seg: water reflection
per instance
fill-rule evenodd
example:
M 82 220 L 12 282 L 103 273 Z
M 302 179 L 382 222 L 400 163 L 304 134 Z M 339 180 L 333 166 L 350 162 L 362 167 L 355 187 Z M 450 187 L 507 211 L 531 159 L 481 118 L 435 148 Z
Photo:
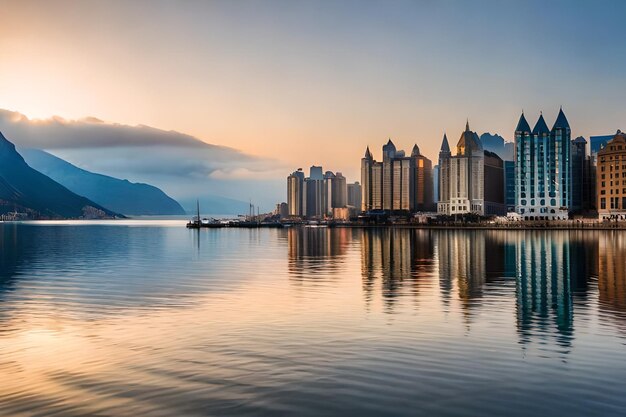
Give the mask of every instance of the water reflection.
M 569 416 L 616 415 L 626 407 L 624 395 L 626 340 L 626 242 L 622 232 L 530 232 L 296 228 L 288 230 L 186 230 L 183 223 L 177 227 L 69 226 L 0 225 L 0 372 L 10 384 L 0 384 L 0 415 L 330 415 L 495 415 L 520 416 L 564 414 Z
M 429 286 L 429 281 L 426 276 L 434 270 L 433 250 L 433 244 L 430 231 L 421 230 L 386 229 L 371 229 L 360 231 L 361 255 L 361 271 L 366 305 L 369 305 L 375 292 L 375 286 L 380 284 L 381 294 L 387 311 L 392 311 L 396 300 L 404 289 L 414 297 L 419 297 L 420 287 Z
M 309 281 L 321 281 L 338 278 L 337 271 L 343 267 L 345 255 L 353 239 L 354 230 L 345 228 L 333 230 L 331 234 L 327 228 L 319 227 L 297 227 L 286 230 L 289 259 L 288 269 L 293 279 L 298 282 Z
M 553 338 L 557 345 L 568 350 L 574 336 L 574 304 L 587 305 L 589 294 L 599 288 L 599 309 L 612 316 L 626 332 L 626 237 L 615 232 L 573 231 L 478 231 L 382 229 L 348 229 L 296 228 L 288 232 L 290 274 L 298 279 L 332 277 L 333 273 L 346 268 L 347 254 L 353 245 L 360 246 L 362 289 L 366 309 L 379 295 L 387 313 L 393 313 L 395 304 L 408 295 L 418 302 L 422 289 L 438 285 L 441 304 L 446 308 L 457 302 L 468 324 L 483 305 L 483 298 L 488 294 L 490 303 L 514 299 L 515 321 L 521 344 L 526 344 L 535 339 Z
M 626 334 L 626 235 L 618 232 L 606 233 L 599 236 L 597 269 L 599 301 L 598 306 L 600 312 L 603 318 L 608 318 L 622 333 Z
M 202 288 L 203 292 L 208 290 L 197 280 L 202 277 L 192 273 L 172 279 L 180 269 L 180 263 L 198 256 L 187 248 L 197 236 L 191 234 L 173 238 L 174 229 L 163 227 L 134 228 L 119 226 L 27 226 L 16 224 L 5 224 L 0 226 L 0 329 L 3 319 L 27 312 L 43 318 L 48 317 L 53 313 L 60 317 L 72 317 L 76 319 L 95 319 L 124 313 L 126 309 L 169 307 L 181 306 L 191 301 L 190 296 Z M 24 300 L 19 297 L 26 297 L 29 309 L 19 308 Z M 15 297 L 7 297 L 14 291 L 20 293 Z

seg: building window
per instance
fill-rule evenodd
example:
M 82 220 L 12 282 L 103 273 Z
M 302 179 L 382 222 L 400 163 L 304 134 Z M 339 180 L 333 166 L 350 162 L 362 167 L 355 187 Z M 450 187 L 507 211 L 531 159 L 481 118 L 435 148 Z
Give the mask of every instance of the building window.
M 606 208 L 606 200 L 605 198 L 601 198 L 601 209 L 605 210 Z

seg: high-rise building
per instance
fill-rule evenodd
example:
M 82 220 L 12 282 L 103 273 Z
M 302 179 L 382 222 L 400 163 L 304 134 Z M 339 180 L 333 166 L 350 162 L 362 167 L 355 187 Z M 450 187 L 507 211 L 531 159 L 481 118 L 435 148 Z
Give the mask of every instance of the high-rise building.
M 310 219 L 321 219 L 325 217 L 327 213 L 327 209 L 325 189 L 325 182 L 323 172 L 321 166 L 311 166 L 309 177 L 304 179 L 304 215 Z
M 532 131 L 522 112 L 515 131 L 516 211 L 527 220 L 567 219 L 571 203 L 571 133 L 569 124 L 561 108 L 551 131 L 541 114 Z
M 505 189 L 505 201 L 507 212 L 515 212 L 516 199 L 515 194 L 516 189 L 515 184 L 515 161 L 504 161 Z
M 372 210 L 382 210 L 382 163 L 376 162 L 373 158 L 368 146 L 365 155 L 361 160 L 361 173 L 362 195 L 362 200 L 361 209 L 366 212 Z
M 450 175 L 451 153 L 447 137 L 445 133 L 444 134 L 439 154 L 438 163 L 438 188 L 439 192 L 437 210 L 441 214 L 448 214 L 450 211 L 450 193 L 449 189 L 450 181 Z
M 440 198 L 439 191 L 439 165 L 435 165 L 433 168 L 433 190 L 434 202 L 438 202 Z
M 438 204 L 438 210 L 440 214 L 452 215 L 470 213 L 485 215 L 484 180 L 484 151 L 478 135 L 469 129 L 469 123 L 467 123 L 465 130 L 461 135 L 456 147 L 456 155 L 452 156 L 449 147 L 445 134 L 439 156 L 440 173 L 439 178 L 440 200 Z
M 596 159 L 589 154 L 585 159 L 583 174 L 583 202 L 582 211 L 588 213 L 597 211 L 597 202 L 596 179 Z
M 433 205 L 432 176 L 432 161 L 419 153 L 419 148 L 415 145 L 410 156 L 406 156 L 405 151 L 397 150 L 391 139 L 383 147 L 383 163 L 375 162 L 368 147 L 365 156 L 361 161 L 362 197 L 362 211 L 377 210 L 411 212 L 422 210 L 431 210 Z
M 277 215 L 280 219 L 283 219 L 289 216 L 288 204 L 285 202 L 280 202 L 282 203 L 277 203 L 276 208 L 273 215 Z
M 411 153 L 412 171 L 413 169 L 412 177 L 415 181 L 412 185 L 413 194 L 412 198 L 414 211 L 435 211 L 433 183 L 433 173 L 432 162 L 428 158 L 421 154 L 419 147 L 415 144 Z
M 331 216 L 333 207 L 333 194 L 336 187 L 335 175 L 332 171 L 327 171 L 324 175 L 324 214 Z
M 595 161 L 596 159 L 587 154 L 587 141 L 581 136 L 572 141 L 571 159 L 572 161 L 571 179 L 572 195 L 571 212 L 587 213 L 595 210 L 596 204 L 595 181 Z
M 301 168 L 287 177 L 287 196 L 288 216 L 301 217 L 305 215 L 304 208 L 304 174 Z
M 353 207 L 356 209 L 357 213 L 361 211 L 362 197 L 362 188 L 360 182 L 356 182 L 352 184 L 347 184 L 347 206 Z
M 618 130 L 611 140 L 607 143 L 605 147 L 598 152 L 598 158 L 596 175 L 598 199 L 597 208 L 600 219 L 617 219 L 622 220 L 626 219 L 626 134 Z
M 343 208 L 347 206 L 347 184 L 346 179 L 341 172 L 337 172 L 334 179 L 335 185 L 333 188 L 332 197 L 332 208 Z
M 346 207 L 347 203 L 347 188 L 346 179 L 340 172 L 334 173 L 328 170 L 324 175 L 324 185 L 325 211 L 327 215 L 332 216 L 333 214 L 333 209 Z
M 488 151 L 484 151 L 484 199 L 485 215 L 490 216 L 494 215 L 501 216 L 506 215 L 507 211 L 505 197 L 505 182 L 504 162 L 496 153 Z
M 340 172 L 334 173 L 328 170 L 324 175 L 321 166 L 311 166 L 309 177 L 305 177 L 301 168 L 288 176 L 288 186 L 287 190 L 288 198 L 287 208 L 289 216 L 300 217 L 305 217 L 311 219 L 322 219 L 328 216 L 332 216 L 336 209 L 346 208 L 348 197 L 346 179 Z

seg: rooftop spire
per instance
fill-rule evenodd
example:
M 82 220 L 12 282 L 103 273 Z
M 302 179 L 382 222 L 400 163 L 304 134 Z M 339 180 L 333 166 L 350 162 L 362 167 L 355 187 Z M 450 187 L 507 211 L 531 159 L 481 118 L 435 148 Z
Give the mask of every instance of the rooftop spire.
M 542 114 L 540 114 L 540 116 L 532 132 L 533 136 L 535 134 L 541 135 L 539 134 L 549 133 L 549 130 L 544 118 Z
M 517 126 L 515 130 L 517 132 L 526 132 L 530 133 L 531 131 L 530 127 L 524 115 L 523 110 L 522 113 L 518 122 Z
M 445 152 L 450 153 L 450 149 L 447 137 L 445 133 L 444 134 L 441 147 L 440 152 Z
M 469 119 L 467 118 L 466 122 L 466 126 L 465 131 L 470 131 L 469 124 Z
M 411 156 L 414 157 L 419 156 L 421 153 L 419 148 L 417 144 L 415 144 L 412 150 Z
M 364 157 L 368 159 L 371 159 L 372 157 L 371 153 L 369 149 L 369 146 L 367 146 L 366 150 L 365 155 Z
M 553 129 L 558 128 L 570 128 L 570 126 L 564 113 L 561 105 L 557 118 L 553 127 Z

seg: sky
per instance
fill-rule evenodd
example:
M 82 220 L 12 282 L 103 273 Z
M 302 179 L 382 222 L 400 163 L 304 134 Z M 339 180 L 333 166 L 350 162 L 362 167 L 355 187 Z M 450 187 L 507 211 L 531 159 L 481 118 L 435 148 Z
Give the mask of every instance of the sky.
M 409 151 L 414 143 L 435 161 L 444 131 L 454 143 L 468 120 L 473 131 L 498 133 L 510 140 L 522 108 L 532 125 L 541 111 L 551 125 L 561 104 L 576 136 L 610 134 L 626 127 L 626 106 L 622 105 L 626 88 L 626 36 L 624 31 L 625 1 L 214 1 L 16 1 L 0 0 L 0 108 L 20 113 L 31 119 L 48 119 L 56 115 L 68 121 L 93 117 L 111 124 L 141 125 L 188 134 L 207 143 L 232 148 L 253 157 L 276 160 L 286 176 L 293 169 L 316 164 L 347 175 L 349 181 L 358 180 L 359 164 L 367 144 L 379 158 L 380 148 L 390 136 L 398 147 Z

